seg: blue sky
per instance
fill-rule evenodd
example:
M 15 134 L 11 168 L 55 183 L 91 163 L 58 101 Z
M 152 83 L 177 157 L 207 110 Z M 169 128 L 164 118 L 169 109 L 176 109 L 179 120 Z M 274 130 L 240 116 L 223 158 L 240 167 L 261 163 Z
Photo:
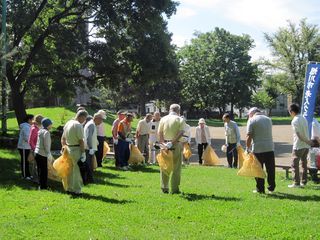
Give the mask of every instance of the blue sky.
M 263 33 L 274 33 L 281 27 L 287 26 L 287 20 L 297 23 L 303 18 L 307 18 L 308 23 L 320 25 L 320 11 L 319 0 L 176 0 L 181 3 L 177 8 L 176 15 L 172 16 L 168 21 L 168 30 L 173 33 L 172 42 L 180 47 L 189 42 L 195 31 L 206 32 L 214 30 L 215 27 L 223 28 L 232 33 L 237 35 L 248 34 L 254 39 L 256 47 L 250 53 L 254 60 L 260 57 L 265 57 L 270 58 L 270 52 L 264 39 Z

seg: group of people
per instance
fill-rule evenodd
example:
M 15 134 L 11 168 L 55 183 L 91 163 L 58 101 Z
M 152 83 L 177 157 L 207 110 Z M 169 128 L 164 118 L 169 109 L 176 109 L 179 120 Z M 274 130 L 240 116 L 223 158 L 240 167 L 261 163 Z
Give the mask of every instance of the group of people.
M 48 160 L 53 162 L 53 157 L 51 153 L 51 141 L 50 130 L 53 124 L 51 120 L 40 115 L 35 116 L 31 114 L 27 114 L 26 118 L 24 120 L 20 125 L 20 130 L 18 142 L 18 148 L 21 158 L 21 169 L 22 177 L 28 180 L 34 180 L 39 182 L 39 189 L 47 189 L 48 168 L 47 166 Z M 28 166 L 30 162 L 31 166 Z
M 171 177 L 171 193 L 180 193 L 179 189 L 181 174 L 181 166 L 184 159 L 182 152 L 183 144 L 190 144 L 191 140 L 190 126 L 185 122 L 185 118 L 180 116 L 180 106 L 176 104 L 171 104 L 168 115 L 161 118 L 159 112 L 148 114 L 138 122 L 136 132 L 132 133 L 131 123 L 133 119 L 133 113 L 119 111 L 117 119 L 113 122 L 112 131 L 116 168 L 123 170 L 129 170 L 130 144 L 136 144 L 145 159 L 144 163 L 156 163 L 157 145 L 173 153 L 173 170 L 170 176 L 161 171 L 161 188 L 164 193 L 169 193 L 169 181 Z M 83 184 L 94 183 L 92 162 L 96 159 L 98 167 L 102 167 L 103 149 L 105 138 L 105 132 L 103 120 L 107 118 L 105 111 L 100 110 L 91 117 L 84 108 L 79 108 L 74 119 L 69 120 L 65 125 L 61 139 L 63 151 L 67 151 L 73 162 L 71 171 L 68 177 L 68 192 L 80 195 Z M 51 141 L 50 130 L 52 126 L 52 120 L 39 116 L 27 115 L 26 119 L 20 126 L 20 132 L 18 146 L 21 157 L 21 170 L 23 178 L 29 179 L 38 177 L 39 189 L 47 189 L 47 162 L 54 161 L 51 152 Z M 267 189 L 271 194 L 276 187 L 275 180 L 275 166 L 274 145 L 272 135 L 272 120 L 261 112 L 257 107 L 249 109 L 248 116 L 246 142 L 246 152 L 252 151 L 261 165 L 266 167 L 268 185 Z M 292 117 L 293 140 L 292 163 L 293 183 L 287 187 L 303 187 L 307 182 L 307 157 L 309 149 L 315 143 L 309 138 L 308 124 L 305 118 L 300 114 L 300 109 L 296 103 L 289 106 L 289 113 Z M 230 116 L 227 112 L 222 118 L 225 130 L 225 145 L 228 164 L 229 168 L 238 168 L 237 148 L 240 144 L 240 133 L 236 122 L 232 121 Z M 202 155 L 207 146 L 211 144 L 210 132 L 204 118 L 200 118 L 195 133 L 195 140 L 198 148 L 199 164 L 203 164 Z M 253 192 L 265 193 L 265 181 L 261 178 L 256 178 L 256 188 Z M 302 161 L 302 178 L 299 174 L 299 161 Z M 29 167 L 29 160 L 34 156 L 33 166 Z
M 263 167 L 265 164 L 266 171 L 267 173 L 268 193 L 273 193 L 276 187 L 275 178 L 275 166 L 274 145 L 272 137 L 272 123 L 271 119 L 261 113 L 259 109 L 254 107 L 249 110 L 249 117 L 247 126 L 246 147 L 246 151 L 252 151 Z M 309 132 L 308 123 L 305 117 L 300 114 L 300 107 L 296 104 L 291 104 L 288 109 L 288 111 L 292 119 L 291 123 L 293 134 L 292 163 L 291 163 L 293 182 L 287 186 L 290 188 L 300 188 L 305 186 L 308 180 L 307 175 L 308 169 L 307 164 L 308 154 L 310 147 L 319 146 L 319 138 L 312 139 Z M 256 178 L 256 190 L 253 192 L 261 193 L 265 193 L 265 182 L 263 178 Z M 302 175 L 300 175 L 300 170 L 299 165 L 301 161 Z

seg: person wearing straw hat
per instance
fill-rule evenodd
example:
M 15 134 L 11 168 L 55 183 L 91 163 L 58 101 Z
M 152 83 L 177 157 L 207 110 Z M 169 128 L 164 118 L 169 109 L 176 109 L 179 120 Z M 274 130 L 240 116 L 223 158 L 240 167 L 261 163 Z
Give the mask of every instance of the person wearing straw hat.
M 237 146 L 240 146 L 240 134 L 239 129 L 237 123 L 231 120 L 230 121 L 230 117 L 229 113 L 225 113 L 222 118 L 222 119 L 224 123 L 225 132 L 225 136 L 226 154 L 229 168 L 237 168 L 238 164 L 238 159 Z
M 200 118 L 198 124 L 199 124 L 196 128 L 196 135 L 195 140 L 198 147 L 199 163 L 201 166 L 203 161 L 202 159 L 202 155 L 207 146 L 211 143 L 211 141 L 210 134 L 208 126 L 207 126 L 204 118 Z

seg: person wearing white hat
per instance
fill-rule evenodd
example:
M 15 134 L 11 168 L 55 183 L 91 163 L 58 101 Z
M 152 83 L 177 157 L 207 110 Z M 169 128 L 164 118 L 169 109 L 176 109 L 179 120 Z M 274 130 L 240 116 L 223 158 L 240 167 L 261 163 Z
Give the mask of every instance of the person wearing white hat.
M 105 125 L 103 121 L 97 127 L 97 131 L 98 147 L 96 152 L 95 153 L 96 158 L 98 167 L 102 167 L 103 152 L 104 142 L 106 138 L 105 133 Z M 106 113 L 104 110 L 99 110 L 97 113 L 98 115 L 99 113 L 104 121 L 106 118 Z
M 203 152 L 207 146 L 207 145 L 211 143 L 210 133 L 209 131 L 209 127 L 207 126 L 204 118 L 200 118 L 198 124 L 200 125 L 196 127 L 196 135 L 195 139 L 198 146 L 199 164 L 202 165 L 202 156 Z
M 97 126 L 101 124 L 103 120 L 103 116 L 99 113 L 95 113 L 92 120 L 91 120 L 85 125 L 84 130 L 84 139 L 86 158 L 85 165 L 86 163 L 86 171 L 82 173 L 83 183 L 85 184 L 94 182 L 93 177 L 93 171 L 92 162 L 94 159 L 94 155 L 98 148 L 97 130 Z
M 141 153 L 143 153 L 145 158 L 145 164 L 147 164 L 149 159 L 149 136 L 150 126 L 150 122 L 152 119 L 152 114 L 148 113 L 143 119 L 139 121 L 137 127 L 136 132 L 137 146 Z

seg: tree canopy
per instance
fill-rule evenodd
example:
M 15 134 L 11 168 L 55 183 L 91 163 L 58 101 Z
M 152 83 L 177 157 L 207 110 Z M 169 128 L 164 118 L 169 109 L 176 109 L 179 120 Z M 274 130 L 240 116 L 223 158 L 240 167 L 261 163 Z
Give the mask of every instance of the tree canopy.
M 219 108 L 220 112 L 225 111 L 226 106 L 230 104 L 232 113 L 235 105 L 241 109 L 250 102 L 250 96 L 253 90 L 257 87 L 258 83 L 257 79 L 258 73 L 257 65 L 251 62 L 251 58 L 248 51 L 253 47 L 253 40 L 247 35 L 240 36 L 232 34 L 225 30 L 217 27 L 213 32 L 195 34 L 196 38 L 192 39 L 191 44 L 181 48 L 178 54 L 180 61 L 180 75 L 183 86 L 182 93 L 184 100 L 193 106 L 203 109 L 214 107 Z M 245 101 L 241 101 L 245 98 Z
M 24 1 L 8 0 L 8 26 L 9 49 L 17 49 L 17 53 L 12 62 L 7 62 L 7 77 L 11 90 L 13 106 L 18 122 L 22 121 L 26 114 L 25 107 L 25 95 L 41 96 L 48 106 L 56 96 L 67 98 L 75 94 L 75 86 L 85 83 L 92 87 L 102 85 L 119 93 L 118 97 L 127 98 L 121 94 L 130 88 L 142 91 L 132 93 L 131 99 L 144 98 L 144 101 L 154 99 L 150 95 L 155 93 L 155 89 L 161 81 L 177 81 L 177 62 L 174 50 L 170 43 L 171 39 L 164 16 L 170 17 L 174 13 L 177 4 L 170 0 L 151 1 L 135 0 L 118 1 L 90 0 L 28 0 Z M 102 38 L 104 41 L 91 41 L 96 37 Z M 81 74 L 85 70 L 91 74 L 87 75 Z M 91 29 L 95 29 L 96 33 L 92 34 Z
M 319 29 L 316 25 L 308 24 L 306 19 L 302 19 L 298 25 L 288 21 L 288 27 L 279 28 L 278 31 L 272 34 L 265 34 L 265 37 L 274 56 L 273 67 L 282 73 L 286 74 L 286 78 L 280 84 L 287 94 L 291 95 L 294 101 L 300 103 L 302 98 L 304 83 L 306 64 L 310 61 L 320 61 L 319 49 L 320 39 Z

